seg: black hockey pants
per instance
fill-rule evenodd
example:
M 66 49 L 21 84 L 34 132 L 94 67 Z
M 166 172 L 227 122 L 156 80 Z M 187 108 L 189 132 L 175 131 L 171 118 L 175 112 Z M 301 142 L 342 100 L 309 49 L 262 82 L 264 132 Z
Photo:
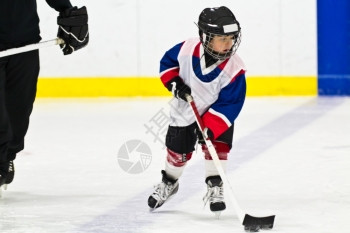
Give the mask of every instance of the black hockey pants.
M 34 50 L 34 51 L 22 53 L 15 55 L 0 58 L 0 163 L 8 161 L 14 160 L 17 152 L 21 151 L 24 147 L 24 137 L 27 131 L 29 123 L 29 118 L 32 111 L 33 105 L 35 99 L 38 76 L 40 67 L 39 62 L 39 54 L 38 50 Z
M 196 142 L 198 138 L 198 133 L 195 132 L 199 130 L 196 122 L 195 122 L 188 126 L 182 127 L 169 126 L 166 137 L 166 146 L 171 150 L 177 153 L 182 154 L 186 154 L 194 151 Z M 217 138 L 216 141 L 222 142 L 227 144 L 231 149 L 233 140 L 234 128 L 234 124 L 232 124 L 230 128 Z M 200 144 L 204 143 L 204 141 L 199 141 Z

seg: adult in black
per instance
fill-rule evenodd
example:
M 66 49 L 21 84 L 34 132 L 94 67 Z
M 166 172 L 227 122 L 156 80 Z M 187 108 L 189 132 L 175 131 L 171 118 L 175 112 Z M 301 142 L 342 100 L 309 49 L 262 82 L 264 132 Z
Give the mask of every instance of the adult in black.
M 12 183 L 14 176 L 14 166 L 13 161 L 16 158 L 16 154 L 24 148 L 24 138 L 29 125 L 29 120 L 36 94 L 36 89 L 40 66 L 39 63 L 39 54 L 38 50 L 32 51 L 4 57 L 0 58 L 0 192 L 2 185 L 5 189 L 8 183 Z M 39 42 L 41 40 L 39 26 L 39 20 L 36 0 L 0 0 L 0 51 L 23 46 L 30 44 Z M 88 19 L 86 7 L 77 8 L 72 6 L 69 0 L 46 0 L 49 6 L 59 12 L 57 22 L 59 27 L 58 32 L 58 37 L 62 38 L 65 42 L 61 47 L 65 56 L 87 45 L 89 40 L 88 25 Z

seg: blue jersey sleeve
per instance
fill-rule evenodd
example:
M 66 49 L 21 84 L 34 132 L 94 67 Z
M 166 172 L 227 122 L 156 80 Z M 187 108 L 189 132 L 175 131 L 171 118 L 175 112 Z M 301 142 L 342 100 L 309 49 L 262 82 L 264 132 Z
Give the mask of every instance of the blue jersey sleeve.
M 220 91 L 217 101 L 213 103 L 207 112 L 203 115 L 203 119 L 204 125 L 212 131 L 214 135 L 214 139 L 218 137 L 230 127 L 233 123 L 239 114 L 243 106 L 245 100 L 246 94 L 246 85 L 245 74 L 242 70 L 236 77 L 234 77 L 230 84 L 229 84 Z
M 182 46 L 184 42 L 183 42 L 176 45 L 166 52 L 162 58 L 160 62 L 160 78 L 164 85 L 174 78 L 178 76 L 179 76 L 179 63 L 177 59 L 178 56 Z

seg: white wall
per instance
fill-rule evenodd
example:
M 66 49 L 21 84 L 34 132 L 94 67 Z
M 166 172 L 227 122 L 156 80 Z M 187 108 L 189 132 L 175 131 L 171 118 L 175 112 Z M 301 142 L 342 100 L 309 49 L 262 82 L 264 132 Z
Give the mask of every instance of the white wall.
M 244 60 L 248 69 L 247 75 L 285 75 L 317 75 L 316 42 L 316 0 L 209 0 L 71 0 L 73 5 L 81 6 L 86 5 L 89 13 L 90 41 L 88 47 L 68 56 L 63 56 L 57 47 L 46 48 L 41 50 L 41 76 L 49 77 L 126 76 L 158 76 L 159 61 L 165 51 L 174 45 L 190 37 L 199 35 L 195 24 L 200 13 L 204 8 L 225 5 L 233 11 L 242 27 L 242 43 L 237 52 Z M 39 0 L 38 9 L 41 20 L 41 28 L 43 40 L 53 39 L 58 31 L 56 22 L 57 12 L 49 7 L 44 0 Z

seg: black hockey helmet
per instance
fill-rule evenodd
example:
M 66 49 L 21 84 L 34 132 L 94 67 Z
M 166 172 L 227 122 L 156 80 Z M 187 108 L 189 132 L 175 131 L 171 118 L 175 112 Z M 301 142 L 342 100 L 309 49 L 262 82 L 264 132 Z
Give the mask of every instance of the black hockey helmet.
M 215 58 L 221 60 L 223 60 L 233 55 L 236 51 L 240 43 L 241 39 L 241 28 L 239 23 L 236 19 L 234 15 L 231 10 L 224 6 L 220 6 L 222 7 L 208 8 L 204 9 L 199 16 L 198 25 L 200 38 L 204 48 L 206 52 Z M 233 43 L 232 48 L 228 52 L 224 54 L 216 52 L 210 47 L 210 42 L 214 36 L 225 36 L 223 35 L 233 36 Z

